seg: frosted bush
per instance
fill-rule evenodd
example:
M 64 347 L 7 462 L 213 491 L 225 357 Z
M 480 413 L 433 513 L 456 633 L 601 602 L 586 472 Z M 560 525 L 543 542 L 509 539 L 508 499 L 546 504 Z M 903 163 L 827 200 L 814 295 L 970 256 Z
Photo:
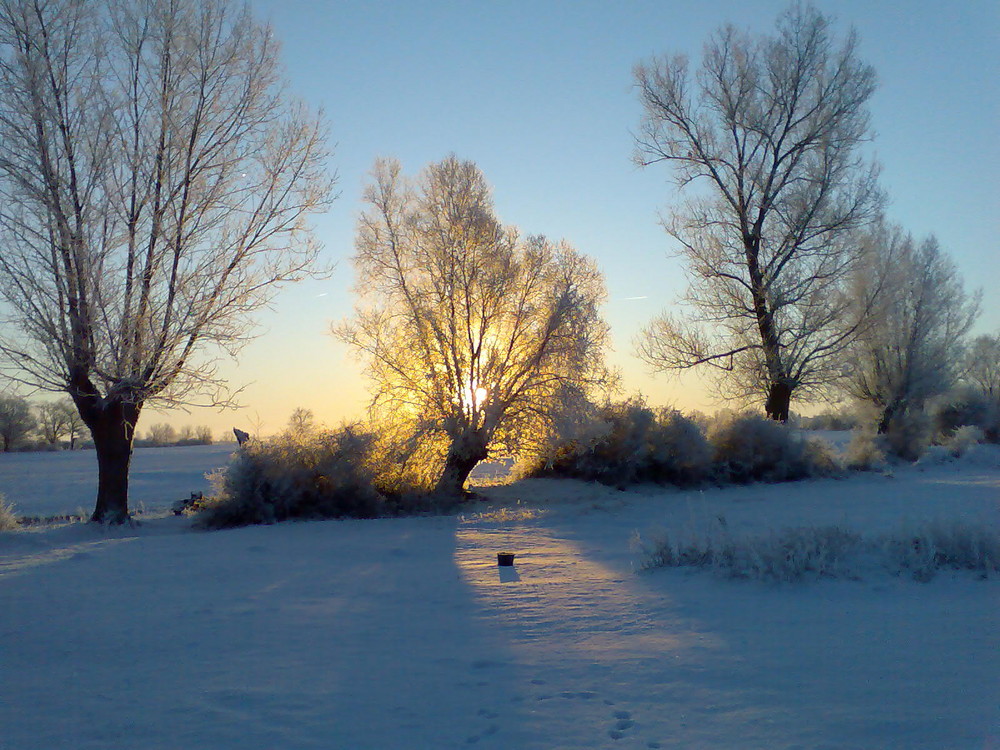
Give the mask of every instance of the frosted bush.
M 227 468 L 213 476 L 213 496 L 203 502 L 199 523 L 208 528 L 221 528 L 254 524 L 267 524 L 294 518 L 375 517 L 385 510 L 385 499 L 376 488 L 369 460 L 375 436 L 350 425 L 333 432 L 310 434 L 289 432 L 271 440 L 249 442 L 236 454 Z
M 906 461 L 916 461 L 921 457 L 931 442 L 931 423 L 929 418 L 924 412 L 906 412 L 891 419 L 885 437 L 886 445 L 889 453 Z
M 983 440 L 995 443 L 1000 442 L 1000 404 L 981 390 L 967 386 L 959 388 L 932 401 L 927 407 L 935 437 L 941 442 L 946 443 L 961 427 L 972 426 L 980 428 L 983 433 Z
M 793 428 L 756 415 L 724 413 L 717 416 L 709 426 L 707 437 L 713 451 L 712 459 L 720 480 L 743 483 L 755 481 L 776 482 L 833 474 L 839 469 L 831 450 L 820 448 L 818 443 L 808 442 Z
M 0 495 L 0 532 L 11 531 L 17 530 L 19 526 L 13 507 L 7 503 L 3 495 Z
M 528 466 L 526 474 L 536 476 L 563 476 L 595 481 L 614 486 L 646 482 L 669 483 L 685 485 L 703 480 L 710 471 L 710 450 L 701 429 L 693 421 L 670 409 L 651 409 L 639 397 L 627 401 L 609 404 L 599 409 L 587 434 L 578 434 L 570 439 L 558 435 L 553 437 Z
M 958 428 L 946 442 L 945 446 L 953 456 L 959 457 L 967 453 L 971 447 L 984 441 L 985 435 L 983 431 L 980 427 L 972 425 L 966 425 Z
M 843 467 L 837 451 L 827 440 L 815 437 L 805 437 L 804 442 L 804 456 L 811 476 L 834 476 L 842 473 Z
M 886 457 L 874 432 L 870 430 L 855 430 L 850 441 L 845 448 L 842 459 L 847 469 L 859 471 L 872 471 L 884 469 L 886 465 Z

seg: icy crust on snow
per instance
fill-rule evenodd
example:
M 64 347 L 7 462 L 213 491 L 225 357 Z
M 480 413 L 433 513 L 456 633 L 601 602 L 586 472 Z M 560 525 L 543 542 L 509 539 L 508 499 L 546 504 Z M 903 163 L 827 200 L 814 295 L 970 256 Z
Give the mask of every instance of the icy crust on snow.
M 107 529 L 80 524 L 39 527 L 0 536 L 0 749 L 77 748 L 522 748 L 984 748 L 1000 743 L 1000 583 L 948 572 L 925 584 L 899 577 L 786 585 L 728 581 L 684 569 L 641 572 L 633 537 L 723 516 L 737 532 L 756 533 L 792 526 L 833 524 L 870 533 L 943 518 L 1000 528 L 1000 469 L 952 462 L 851 478 L 682 492 L 647 486 L 628 492 L 567 480 L 534 480 L 480 490 L 489 499 L 455 516 L 288 524 L 209 533 L 190 530 L 188 519 L 162 515 L 131 528 Z M 496 567 L 498 551 L 516 552 L 513 570 Z

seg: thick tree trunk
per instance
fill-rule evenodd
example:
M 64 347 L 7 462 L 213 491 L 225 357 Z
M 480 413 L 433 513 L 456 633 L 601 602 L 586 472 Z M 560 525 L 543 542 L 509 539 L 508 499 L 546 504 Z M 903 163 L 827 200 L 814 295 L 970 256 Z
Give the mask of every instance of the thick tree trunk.
M 124 403 L 112 403 L 95 412 L 88 423 L 95 445 L 99 470 L 97 499 L 91 522 L 119 524 L 128 522 L 130 518 L 128 506 L 128 481 L 135 426 L 139 415 L 140 405 Z
M 435 488 L 436 493 L 458 496 L 463 493 L 465 483 L 470 473 L 480 461 L 486 458 L 488 454 L 485 446 L 476 445 L 460 444 L 456 441 L 449 449 L 444 468 Z
M 783 363 L 779 336 L 765 290 L 764 276 L 759 263 L 760 243 L 760 236 L 758 232 L 745 230 L 743 237 L 746 262 L 751 282 L 753 307 L 760 336 L 765 363 L 771 382 L 765 408 L 768 417 L 778 422 L 788 422 L 792 388 L 784 377 L 786 373 Z
M 792 389 L 786 382 L 775 382 L 771 384 L 765 407 L 768 418 L 781 422 L 787 422 L 789 418 L 790 400 Z

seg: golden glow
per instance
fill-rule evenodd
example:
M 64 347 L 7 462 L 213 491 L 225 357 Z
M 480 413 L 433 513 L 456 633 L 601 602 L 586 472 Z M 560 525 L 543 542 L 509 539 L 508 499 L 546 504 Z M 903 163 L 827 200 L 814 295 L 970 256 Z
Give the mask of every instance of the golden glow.
M 488 390 L 477 385 L 476 387 L 466 387 L 463 391 L 461 397 L 461 401 L 464 407 L 469 410 L 473 410 L 481 407 L 488 397 Z

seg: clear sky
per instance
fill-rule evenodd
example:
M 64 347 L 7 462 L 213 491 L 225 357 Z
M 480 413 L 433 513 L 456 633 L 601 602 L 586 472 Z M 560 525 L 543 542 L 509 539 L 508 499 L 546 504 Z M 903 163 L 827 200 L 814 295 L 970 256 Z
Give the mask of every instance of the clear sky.
M 712 410 L 716 406 L 697 378 L 650 377 L 632 353 L 632 338 L 651 317 L 672 303 L 684 287 L 683 269 L 656 217 L 677 198 L 667 166 L 636 169 L 630 159 L 641 110 L 632 82 L 632 66 L 654 54 L 688 53 L 695 62 L 709 33 L 727 21 L 756 32 L 769 31 L 786 3 L 775 0 L 719 0 L 475 2 L 252 0 L 259 17 L 270 21 L 283 44 L 287 76 L 295 95 L 325 110 L 336 146 L 331 166 L 339 173 L 339 196 L 328 214 L 315 219 L 326 261 L 337 264 L 332 278 L 290 286 L 260 318 L 262 335 L 225 371 L 234 385 L 246 385 L 241 412 L 146 413 L 139 431 L 158 421 L 277 431 L 297 405 L 311 408 L 327 424 L 362 415 L 367 393 L 357 362 L 328 333 L 330 323 L 351 313 L 353 233 L 368 173 L 376 156 L 395 156 L 410 174 L 452 152 L 479 165 L 494 188 L 497 212 L 502 222 L 568 242 L 596 259 L 605 271 L 609 295 L 606 313 L 616 343 L 611 361 L 622 370 L 626 391 L 641 391 L 654 403 Z M 889 217 L 917 235 L 935 233 L 957 263 L 969 287 L 984 288 L 983 313 L 976 331 L 1000 331 L 1000 127 L 1000 4 L 995 0 L 876 2 L 869 0 L 820 0 L 814 4 L 836 17 L 842 31 L 852 24 L 861 34 L 861 55 L 876 68 L 881 83 L 870 105 L 877 137 L 871 148 L 883 166 L 883 184 L 890 196 Z

